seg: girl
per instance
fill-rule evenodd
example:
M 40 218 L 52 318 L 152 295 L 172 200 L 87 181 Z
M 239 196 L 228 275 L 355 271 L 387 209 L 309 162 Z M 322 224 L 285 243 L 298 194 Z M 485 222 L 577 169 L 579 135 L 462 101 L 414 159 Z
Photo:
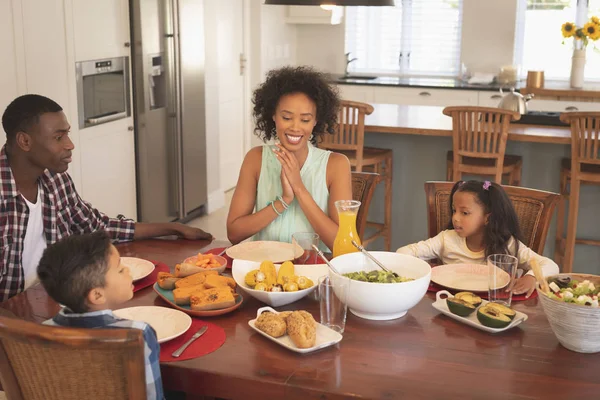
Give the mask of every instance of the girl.
M 316 232 L 327 247 L 332 248 L 338 226 L 338 218 L 334 202 L 343 199 L 352 199 L 352 190 L 350 164 L 346 156 L 319 149 L 314 146 L 321 135 L 335 133 L 339 103 L 337 92 L 327 83 L 325 76 L 308 67 L 285 67 L 268 73 L 266 81 L 255 90 L 253 100 L 254 106 L 253 113 L 256 123 L 255 133 L 265 142 L 274 138 L 278 143 L 273 146 L 266 145 L 252 148 L 245 157 L 227 218 L 227 229 L 229 241 L 236 244 L 254 235 L 254 240 L 268 240 L 290 242 L 293 232 Z
M 530 271 L 517 280 L 513 288 L 513 294 L 526 293 L 526 297 L 530 296 L 535 288 L 536 280 L 529 266 L 530 261 L 536 258 L 545 276 L 559 274 L 559 267 L 551 260 L 537 254 L 518 240 L 519 228 L 517 216 L 509 197 L 500 185 L 486 181 L 459 181 L 452 188 L 450 199 L 450 208 L 452 217 L 447 230 L 441 232 L 433 238 L 399 248 L 397 252 L 411 255 L 424 259 L 440 259 L 444 264 L 461 263 L 474 263 L 485 264 L 487 256 L 494 254 L 509 254 L 518 258 L 519 268 Z

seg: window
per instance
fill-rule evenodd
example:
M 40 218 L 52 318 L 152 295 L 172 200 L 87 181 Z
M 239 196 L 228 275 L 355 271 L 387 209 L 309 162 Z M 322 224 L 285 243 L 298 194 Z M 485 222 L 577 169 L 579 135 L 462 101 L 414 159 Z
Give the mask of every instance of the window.
M 522 74 L 525 75 L 528 70 L 544 70 L 546 79 L 568 79 L 570 75 L 573 46 L 573 39 L 563 39 L 561 31 L 562 24 L 568 21 L 574 22 L 580 27 L 593 15 L 600 16 L 600 0 L 570 0 L 518 0 L 517 23 L 517 29 L 514 59 L 516 64 L 522 65 Z M 600 80 L 600 52 L 594 51 L 594 45 L 600 49 L 600 42 L 589 42 L 587 56 L 585 74 L 586 80 Z
M 355 72 L 394 75 L 428 75 L 455 76 L 459 74 L 460 66 L 460 55 L 462 8 L 462 0 L 397 0 L 394 7 L 346 7 L 345 48 L 357 61 L 350 64 L 349 70 Z

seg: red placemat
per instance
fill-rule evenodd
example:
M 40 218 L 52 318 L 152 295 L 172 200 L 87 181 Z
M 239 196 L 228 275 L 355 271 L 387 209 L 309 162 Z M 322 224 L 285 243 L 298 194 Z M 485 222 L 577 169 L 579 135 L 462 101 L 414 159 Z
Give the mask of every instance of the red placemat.
M 182 335 L 170 341 L 161 344 L 160 358 L 160 362 L 169 362 L 186 360 L 199 357 L 210 353 L 216 350 L 222 346 L 226 339 L 225 331 L 219 326 L 212 323 L 203 321 L 192 317 L 192 323 L 189 329 Z M 207 331 L 201 336 L 189 345 L 185 351 L 177 358 L 172 357 L 171 354 L 178 349 L 194 335 L 204 325 L 208 326 Z
M 152 285 L 157 281 L 157 277 L 159 272 L 170 272 L 170 268 L 165 264 L 161 262 L 156 262 L 149 260 L 155 265 L 155 269 L 151 274 L 144 278 L 134 283 L 134 287 L 133 291 L 134 293 L 140 290 Z
M 206 251 L 205 253 L 208 253 L 217 255 L 227 248 L 225 247 L 217 247 L 219 248 L 214 248 Z M 229 257 L 226 253 L 223 253 L 222 256 L 223 257 L 227 260 L 227 269 L 232 269 L 233 259 Z
M 432 292 L 436 292 L 442 290 L 446 290 L 454 294 L 459 291 L 455 290 L 452 290 L 441 286 L 431 281 L 427 291 Z M 525 294 L 515 295 L 511 296 L 513 301 L 523 301 L 535 298 L 538 296 L 537 291 L 534 291 L 531 296 L 527 298 Z M 485 292 L 481 292 L 476 294 L 484 299 L 488 299 L 488 294 Z

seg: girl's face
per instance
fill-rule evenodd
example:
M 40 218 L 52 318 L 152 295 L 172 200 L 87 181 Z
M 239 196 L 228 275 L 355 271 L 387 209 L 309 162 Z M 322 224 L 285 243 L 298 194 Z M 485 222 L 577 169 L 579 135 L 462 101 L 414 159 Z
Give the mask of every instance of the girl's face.
M 316 104 L 307 96 L 303 93 L 291 93 L 281 97 L 277 106 L 273 120 L 276 126 L 277 137 L 282 145 L 289 151 L 295 151 L 307 145 L 313 130 L 317 122 L 316 117 Z
M 483 206 L 478 202 L 475 194 L 470 192 L 456 192 L 453 197 L 452 223 L 457 234 L 461 237 L 465 238 L 482 233 L 490 215 L 486 214 Z

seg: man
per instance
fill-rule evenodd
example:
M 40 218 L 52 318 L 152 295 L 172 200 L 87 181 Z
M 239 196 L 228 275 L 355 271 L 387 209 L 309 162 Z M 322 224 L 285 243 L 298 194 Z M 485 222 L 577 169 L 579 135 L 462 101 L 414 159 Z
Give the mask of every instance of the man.
M 6 134 L 7 141 L 0 151 L 0 247 L 0 302 L 4 301 L 29 287 L 37 281 L 36 267 L 46 246 L 66 236 L 93 232 L 101 229 L 106 231 L 115 243 L 174 234 L 187 239 L 211 239 L 211 235 L 201 230 L 178 223 L 137 223 L 132 220 L 120 218 L 110 218 L 80 198 L 67 171 L 74 147 L 69 137 L 70 126 L 60 105 L 48 98 L 32 94 L 18 97 L 6 109 L 2 117 L 2 124 Z

